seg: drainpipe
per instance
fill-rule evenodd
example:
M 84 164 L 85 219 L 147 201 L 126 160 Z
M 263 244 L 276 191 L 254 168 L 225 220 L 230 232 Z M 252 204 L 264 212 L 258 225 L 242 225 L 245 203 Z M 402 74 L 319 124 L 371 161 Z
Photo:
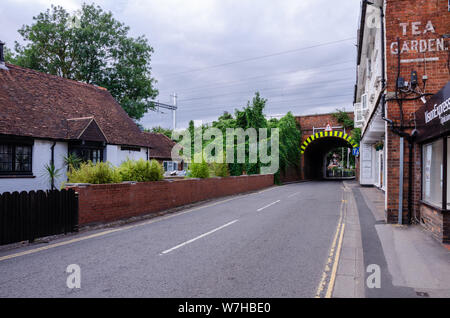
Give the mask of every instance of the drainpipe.
M 413 191 L 412 187 L 413 181 L 413 150 L 414 146 L 413 142 L 409 142 L 408 145 L 409 151 L 409 155 L 408 176 L 408 223 L 411 224 L 412 216 L 413 199 L 412 196 Z M 413 137 L 415 135 L 414 131 L 413 133 Z
M 406 138 L 408 142 L 409 152 L 408 175 L 408 222 L 411 222 L 412 208 L 412 186 L 413 156 L 412 152 L 413 148 L 413 141 L 414 137 L 417 132 L 415 131 L 410 135 L 402 131 L 395 127 L 393 120 L 386 117 L 386 74 L 385 67 L 386 63 L 385 56 L 385 35 L 384 10 L 381 6 L 380 10 L 381 24 L 381 35 L 382 69 L 382 94 L 381 98 L 382 114 L 382 119 L 388 123 L 392 132 L 399 136 L 400 136 L 400 168 L 399 201 L 399 207 L 398 218 L 399 224 L 402 224 L 403 196 L 403 180 L 404 158 L 404 138 Z
M 403 180 L 404 174 L 403 176 L 404 162 L 404 137 L 400 137 L 400 149 L 399 176 L 399 194 L 398 215 L 398 224 L 402 225 L 403 217 Z
M 54 160 L 54 150 L 56 143 L 55 141 L 51 147 L 51 167 L 53 168 L 55 167 Z M 51 190 L 54 190 L 55 186 L 54 185 L 54 177 L 52 174 L 51 181 Z

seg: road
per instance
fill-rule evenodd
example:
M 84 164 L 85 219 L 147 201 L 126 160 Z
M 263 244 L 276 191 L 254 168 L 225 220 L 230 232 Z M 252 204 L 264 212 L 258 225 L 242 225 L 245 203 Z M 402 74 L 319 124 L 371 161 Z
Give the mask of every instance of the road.
M 343 189 L 341 182 L 309 182 L 270 188 L 260 192 L 213 201 L 178 213 L 127 226 L 106 230 L 84 233 L 43 244 L 38 244 L 6 252 L 0 252 L 0 297 L 242 297 L 314 297 L 323 273 L 336 232 L 340 218 Z M 78 264 L 81 270 L 81 289 L 69 289 L 66 285 L 68 274 L 65 269 L 71 264 Z

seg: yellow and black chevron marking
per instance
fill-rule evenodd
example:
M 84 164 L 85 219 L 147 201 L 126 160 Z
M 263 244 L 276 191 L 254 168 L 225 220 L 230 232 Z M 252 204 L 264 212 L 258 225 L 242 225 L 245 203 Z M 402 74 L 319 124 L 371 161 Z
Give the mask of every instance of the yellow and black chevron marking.
M 336 131 L 329 131 L 331 132 L 325 131 L 327 132 L 320 132 L 313 135 L 308 138 L 301 146 L 301 153 L 303 154 L 310 143 L 317 139 L 324 138 L 334 137 L 341 138 L 347 141 L 354 148 L 359 146 L 357 142 L 356 142 L 348 135 L 342 132 Z

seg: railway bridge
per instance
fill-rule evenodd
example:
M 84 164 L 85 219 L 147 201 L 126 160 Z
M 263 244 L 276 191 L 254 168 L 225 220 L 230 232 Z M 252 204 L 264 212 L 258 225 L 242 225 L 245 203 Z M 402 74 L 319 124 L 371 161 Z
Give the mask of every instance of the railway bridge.
M 297 122 L 299 123 L 302 131 L 302 142 L 300 146 L 302 152 L 299 175 L 301 179 L 322 179 L 330 177 L 326 169 L 330 167 L 330 162 L 326 155 L 336 148 L 345 148 L 349 150 L 337 155 L 341 160 L 347 157 L 344 161 L 348 162 L 351 155 L 351 149 L 359 146 L 357 142 L 351 138 L 351 134 L 352 130 L 346 129 L 338 123 L 335 117 L 331 114 L 326 114 L 299 116 L 296 117 Z M 351 118 L 353 118 L 353 113 L 348 113 Z M 349 176 L 344 174 L 341 169 L 342 176 Z

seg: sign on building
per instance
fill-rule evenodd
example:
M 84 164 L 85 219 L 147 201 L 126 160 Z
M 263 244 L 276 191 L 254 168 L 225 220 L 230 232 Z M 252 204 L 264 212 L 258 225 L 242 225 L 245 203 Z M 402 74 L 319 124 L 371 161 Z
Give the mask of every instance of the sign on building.
M 429 62 L 438 61 L 440 57 L 432 56 L 434 52 L 442 52 L 448 50 L 444 38 L 437 35 L 435 27 L 431 20 L 424 23 L 420 21 L 398 23 L 398 24 L 404 38 L 414 38 L 412 39 L 401 39 L 398 41 L 393 41 L 390 45 L 391 54 L 396 55 L 401 54 L 402 58 L 401 63 L 410 63 L 427 61 Z M 428 52 L 428 57 L 412 58 L 408 58 L 408 55 L 420 53 L 423 54 Z
M 450 131 L 450 81 L 423 106 L 416 112 L 418 135 L 417 139 L 419 142 L 428 139 L 438 136 Z

